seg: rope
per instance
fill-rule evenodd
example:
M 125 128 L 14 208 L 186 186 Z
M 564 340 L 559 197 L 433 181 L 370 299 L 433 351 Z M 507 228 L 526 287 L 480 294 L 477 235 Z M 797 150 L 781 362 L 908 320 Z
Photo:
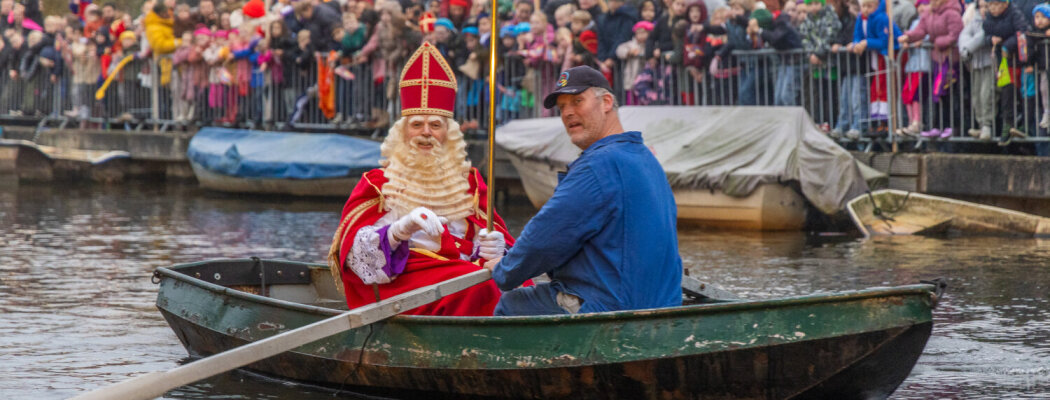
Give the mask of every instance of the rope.
M 896 222 L 896 220 L 885 214 L 894 214 L 900 211 L 907 203 L 912 193 L 911 190 L 907 192 L 904 200 L 893 208 L 884 210 L 878 206 L 872 194 L 871 190 L 867 190 L 866 193 L 873 207 L 872 214 L 878 218 L 886 224 L 888 228 L 892 228 L 891 222 Z

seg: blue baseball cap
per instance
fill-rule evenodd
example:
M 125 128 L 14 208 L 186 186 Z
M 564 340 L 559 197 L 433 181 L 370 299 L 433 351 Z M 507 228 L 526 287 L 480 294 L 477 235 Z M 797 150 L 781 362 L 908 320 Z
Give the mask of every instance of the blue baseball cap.
M 612 90 L 608 80 L 597 70 L 588 66 L 579 66 L 568 69 L 562 72 L 556 83 L 556 89 L 545 97 L 543 104 L 546 109 L 550 109 L 556 106 L 557 98 L 562 94 L 579 94 L 590 88 L 595 87 L 602 88 L 612 93 Z

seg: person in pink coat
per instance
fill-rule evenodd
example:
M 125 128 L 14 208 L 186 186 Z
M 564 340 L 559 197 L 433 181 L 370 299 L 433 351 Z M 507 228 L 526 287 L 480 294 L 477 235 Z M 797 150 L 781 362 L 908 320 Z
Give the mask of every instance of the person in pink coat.
M 902 46 L 910 41 L 917 41 L 927 36 L 933 47 L 931 56 L 933 63 L 931 91 L 933 104 L 930 108 L 933 113 L 931 120 L 931 130 L 940 132 L 940 137 L 944 138 L 952 136 L 952 122 L 961 123 L 962 117 L 960 112 L 953 110 L 949 97 L 958 94 L 953 84 L 958 78 L 957 65 L 959 61 L 957 42 L 963 27 L 960 2 L 956 0 L 930 0 L 930 14 L 922 17 L 917 26 L 898 38 Z

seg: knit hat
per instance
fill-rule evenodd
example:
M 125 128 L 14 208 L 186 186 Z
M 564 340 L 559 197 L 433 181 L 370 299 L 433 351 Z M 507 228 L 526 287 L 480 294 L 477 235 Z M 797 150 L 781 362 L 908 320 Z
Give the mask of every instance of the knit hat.
M 584 46 L 587 50 L 593 54 L 597 54 L 598 40 L 595 32 L 591 30 L 586 30 L 581 33 L 579 37 L 580 41 Z
M 470 35 L 479 36 L 479 31 L 477 27 L 473 26 L 468 26 L 463 28 L 461 33 L 465 35 L 470 34 Z
M 125 30 L 119 35 L 118 40 L 122 41 L 127 38 L 133 39 L 137 39 L 135 33 L 131 31 Z
M 503 26 L 500 30 L 499 37 L 502 38 L 508 37 L 512 37 L 512 38 L 517 36 L 517 33 L 514 25 L 506 25 L 508 26 Z
M 1043 3 L 1044 4 L 1037 5 L 1033 10 L 1033 17 L 1037 14 L 1041 14 L 1045 17 L 1050 18 L 1050 5 Z
M 986 1 L 990 3 L 993 2 L 1004 2 L 1009 3 L 1009 0 L 988 0 Z
M 640 29 L 643 29 L 650 32 L 654 29 L 654 25 L 652 22 L 646 21 L 645 20 L 637 22 L 634 26 L 633 25 L 632 32 L 636 32 Z
M 198 27 L 193 33 L 194 35 L 198 35 L 211 36 L 212 33 L 208 27 L 202 24 L 198 26 Z
M 265 6 L 262 0 L 251 0 L 242 7 L 242 12 L 244 16 L 254 19 L 259 18 L 265 15 Z
M 450 19 L 446 18 L 438 18 L 435 23 L 435 27 L 440 26 L 444 27 L 450 31 L 453 32 L 457 32 L 457 31 L 454 25 Z
M 771 29 L 773 26 L 773 16 L 768 10 L 764 9 L 755 9 L 751 14 L 751 18 L 757 21 L 760 28 L 765 29 Z
M 525 33 L 529 33 L 531 30 L 531 24 L 527 22 L 520 22 L 514 26 L 514 29 L 516 33 L 516 35 L 520 35 Z
M 915 5 L 917 7 L 924 4 L 928 4 L 931 2 L 928 0 L 916 0 Z
M 212 37 L 227 39 L 229 35 L 229 32 L 225 30 L 217 30 L 212 33 Z
M 808 5 L 814 3 L 818 2 L 822 5 L 824 5 L 826 4 L 826 0 L 804 0 L 804 3 Z M 917 6 L 918 4 L 918 2 L 921 1 L 927 1 L 928 3 L 928 0 L 917 0 L 916 3 Z
M 460 6 L 464 8 L 470 8 L 470 2 L 467 0 L 451 0 L 450 2 L 450 6 Z

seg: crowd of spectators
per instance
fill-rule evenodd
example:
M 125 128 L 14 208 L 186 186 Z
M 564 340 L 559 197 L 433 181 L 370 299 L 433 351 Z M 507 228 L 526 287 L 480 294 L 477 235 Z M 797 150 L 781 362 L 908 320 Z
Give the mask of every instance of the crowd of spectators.
M 893 16 L 886 15 L 883 0 L 499 0 L 497 32 L 491 31 L 492 11 L 487 0 L 278 0 L 268 5 L 261 0 L 194 0 L 196 5 L 174 0 L 146 0 L 137 13 L 119 9 L 112 3 L 71 0 L 68 15 L 42 15 L 38 0 L 0 0 L 0 65 L 8 70 L 0 91 L 14 113 L 59 113 L 46 99 L 48 93 L 69 94 L 67 117 L 135 119 L 131 112 L 154 86 L 161 92 L 163 112 L 174 120 L 221 124 L 299 122 L 304 112 L 317 110 L 327 124 L 352 121 L 380 127 L 389 121 L 402 65 L 424 39 L 435 45 L 453 68 L 460 86 L 457 104 L 466 129 L 478 126 L 486 103 L 489 40 L 497 40 L 502 63 L 497 76 L 499 119 L 550 114 L 534 104 L 553 88 L 560 70 L 587 64 L 607 75 L 627 105 L 697 104 L 697 90 L 720 87 L 730 94 L 702 103 L 733 105 L 803 105 L 816 80 L 835 91 L 819 100 L 829 112 L 822 119 L 830 136 L 853 138 L 891 133 L 932 139 L 969 134 L 982 140 L 1026 135 L 1025 126 L 1050 126 L 1046 72 L 1050 6 L 1032 1 L 979 0 L 979 5 L 955 0 L 893 0 Z M 898 53 L 899 99 L 889 97 L 886 68 L 891 43 Z M 907 119 L 896 131 L 884 125 L 890 102 L 902 103 Z M 121 89 L 103 93 L 109 101 L 97 101 L 94 91 L 112 81 Z M 121 63 L 150 60 L 152 68 L 121 68 Z M 1043 118 L 1030 124 L 1020 119 L 1039 114 Z M 761 49 L 774 49 L 776 54 L 749 55 Z M 964 98 L 972 107 L 958 111 Z

